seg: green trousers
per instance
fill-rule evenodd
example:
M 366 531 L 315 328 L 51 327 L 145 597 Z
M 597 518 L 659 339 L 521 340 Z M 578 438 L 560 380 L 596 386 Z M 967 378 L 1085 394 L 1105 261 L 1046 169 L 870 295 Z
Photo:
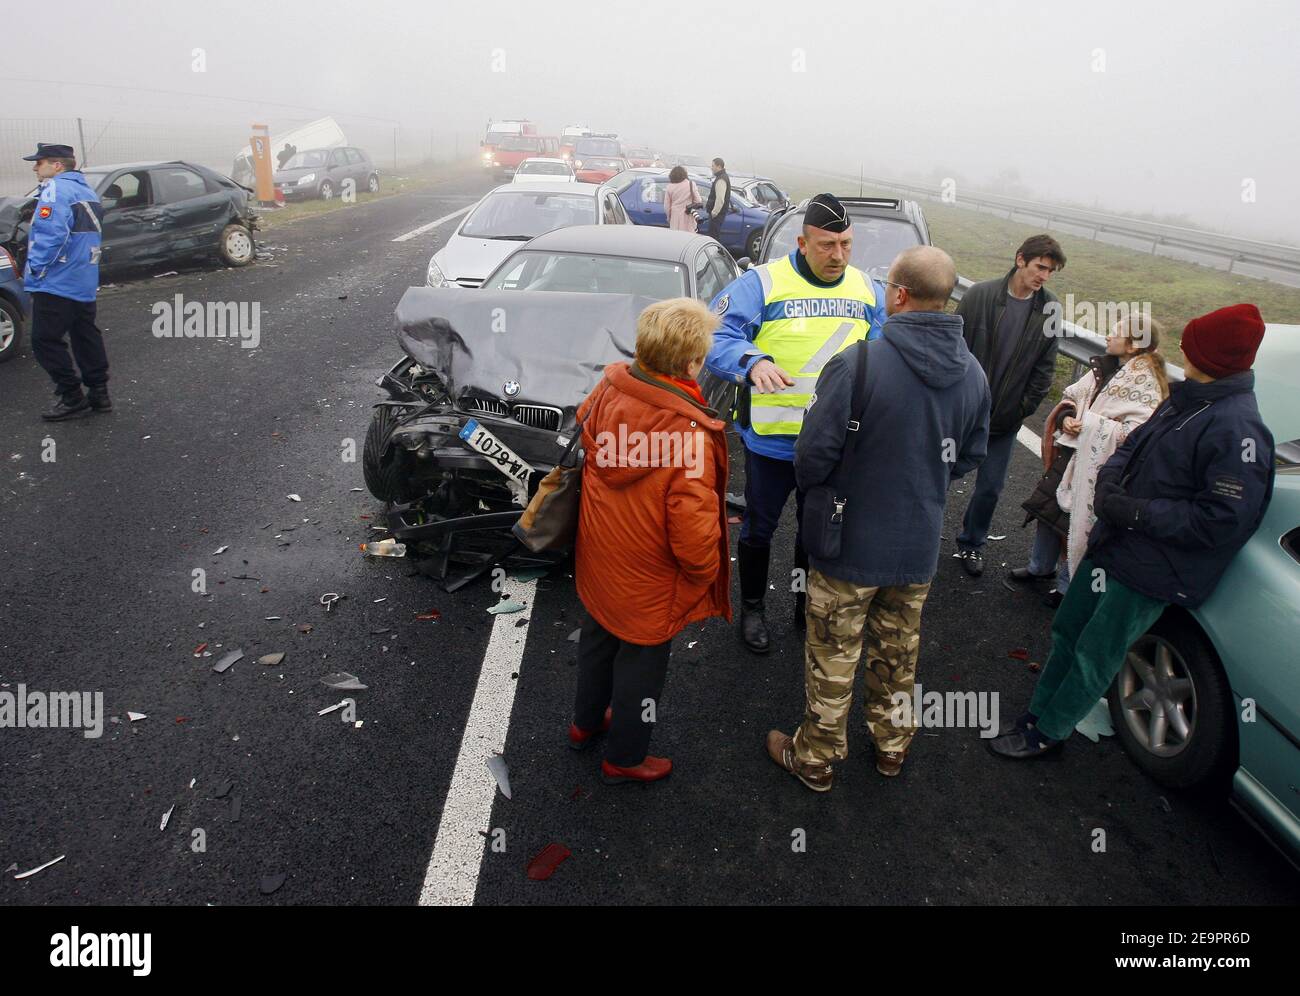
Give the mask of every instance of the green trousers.
M 1028 709 L 1038 717 L 1037 727 L 1045 736 L 1058 740 L 1066 739 L 1104 693 L 1121 668 L 1130 645 L 1159 618 L 1167 604 L 1130 588 L 1084 560 L 1070 583 L 1053 621 L 1051 652 Z

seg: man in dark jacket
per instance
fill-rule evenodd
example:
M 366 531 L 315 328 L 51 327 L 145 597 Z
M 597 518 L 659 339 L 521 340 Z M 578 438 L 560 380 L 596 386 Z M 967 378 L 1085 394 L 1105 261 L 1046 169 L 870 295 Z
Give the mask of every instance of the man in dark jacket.
M 1016 252 L 1014 268 L 1003 277 L 975 284 L 963 297 L 955 312 L 963 318 L 965 341 L 987 376 L 992 396 L 987 458 L 980 466 L 957 539 L 958 553 L 968 574 L 977 578 L 983 571 L 983 550 L 1022 420 L 1035 411 L 1051 387 L 1058 348 L 1059 321 L 1048 324 L 1049 315 L 1059 315 L 1056 297 L 1044 286 L 1053 273 L 1063 268 L 1067 259 L 1056 240 L 1045 234 L 1028 238 Z
M 886 287 L 887 318 L 880 340 L 854 344 L 830 360 L 820 374 L 795 449 L 795 474 L 800 490 L 831 483 L 845 486 L 840 555 L 829 561 L 810 551 L 811 568 L 807 577 L 806 714 L 793 738 L 773 729 L 766 743 L 772 760 L 816 791 L 830 790 L 833 764 L 847 757 L 846 729 L 854 679 L 867 633 L 867 720 L 875 744 L 877 770 L 888 777 L 898 774 L 916 729 L 914 720 L 899 722 L 893 697 L 913 695 L 921 613 L 939 557 L 944 505 L 950 477 L 973 469 L 985 457 L 991 396 L 984 375 L 963 341 L 961 319 L 943 311 L 956 279 L 954 263 L 941 249 L 925 246 L 906 250 L 893 262 Z M 858 350 L 868 349 L 867 404 L 855 427 L 850 423 Z M 854 431 L 861 434 L 850 455 L 845 444 Z
M 711 169 L 714 177 L 705 206 L 708 217 L 708 235 L 721 241 L 721 228 L 726 215 L 731 209 L 731 183 L 729 175 L 726 171 L 723 159 L 716 158 L 712 160 Z
M 1058 747 L 1098 700 L 1119 671 L 1129 646 L 1158 619 L 1169 603 L 1195 609 L 1211 594 L 1231 560 L 1259 526 L 1273 493 L 1274 443 L 1260 416 L 1254 392 L 1253 361 L 1265 327 L 1255 305 L 1239 304 L 1196 318 L 1186 326 L 1182 340 L 1186 381 L 1172 385 L 1170 397 L 1133 433 L 1098 472 L 1095 496 L 1098 520 L 1089 538 L 1088 551 L 1054 619 L 1052 650 L 1028 710 L 988 744 L 995 753 L 1015 759 L 1033 758 Z

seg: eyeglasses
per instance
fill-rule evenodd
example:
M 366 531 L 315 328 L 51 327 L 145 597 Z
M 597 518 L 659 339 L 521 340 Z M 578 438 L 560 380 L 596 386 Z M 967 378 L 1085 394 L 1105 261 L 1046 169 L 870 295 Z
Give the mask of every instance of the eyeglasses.
M 910 292 L 911 288 L 886 279 L 882 282 L 887 286 L 893 287 Z

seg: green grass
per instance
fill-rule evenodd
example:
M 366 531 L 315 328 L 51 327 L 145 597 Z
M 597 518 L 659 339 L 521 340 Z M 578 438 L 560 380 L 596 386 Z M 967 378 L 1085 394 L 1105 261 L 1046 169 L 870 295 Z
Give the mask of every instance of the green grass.
M 445 181 L 481 168 L 476 159 L 460 161 L 418 164 L 406 167 L 395 173 L 380 172 L 380 189 L 379 193 L 357 192 L 356 204 L 405 193 L 423 191 Z M 287 203 L 283 208 L 258 208 L 260 230 L 264 231 L 310 217 L 335 211 L 347 206 L 339 196 L 329 201 L 316 200 Z

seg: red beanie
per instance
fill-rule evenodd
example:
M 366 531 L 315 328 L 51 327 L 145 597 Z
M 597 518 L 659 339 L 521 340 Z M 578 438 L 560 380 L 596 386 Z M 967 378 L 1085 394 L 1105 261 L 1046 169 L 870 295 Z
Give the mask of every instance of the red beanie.
M 1255 305 L 1242 303 L 1222 308 L 1191 320 L 1184 329 L 1181 345 L 1183 352 L 1197 369 L 1214 378 L 1220 378 L 1251 369 L 1265 329 L 1261 314 Z

